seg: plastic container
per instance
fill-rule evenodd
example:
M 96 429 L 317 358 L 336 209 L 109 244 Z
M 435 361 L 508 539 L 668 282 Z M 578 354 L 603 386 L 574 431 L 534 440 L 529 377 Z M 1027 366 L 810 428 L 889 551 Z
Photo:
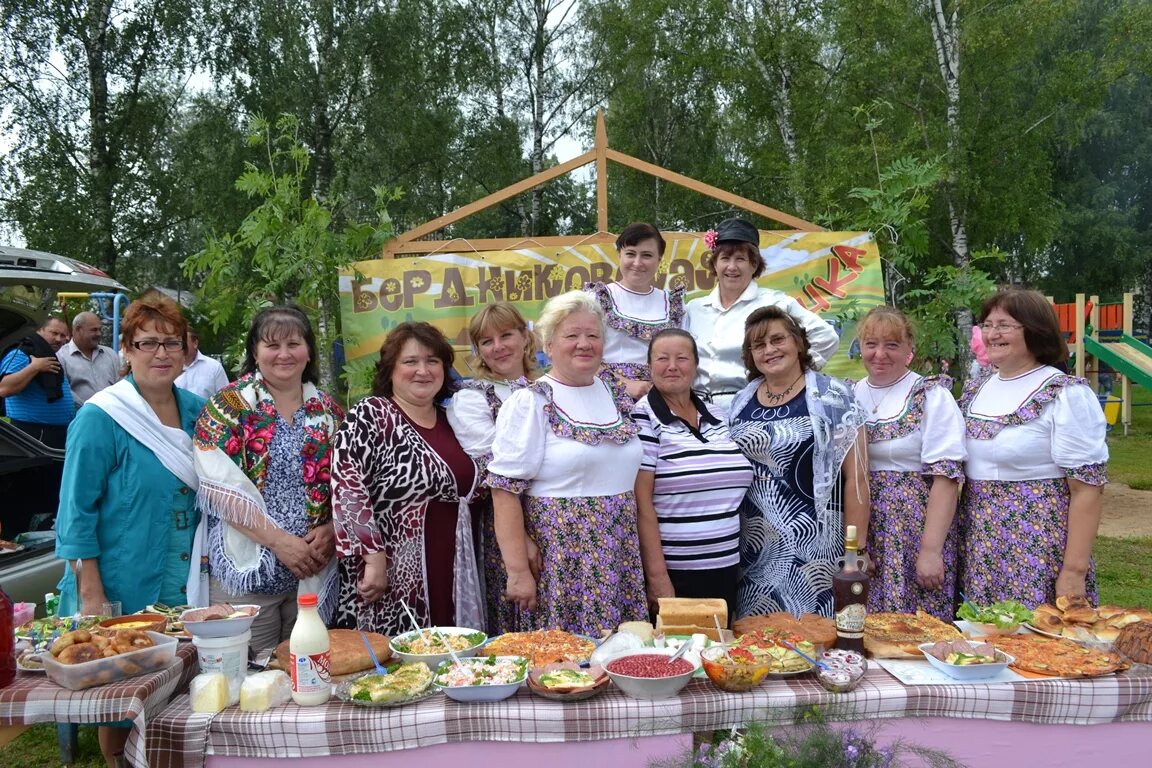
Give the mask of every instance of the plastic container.
M 925 643 L 918 646 L 930 665 L 952 678 L 965 681 L 985 679 L 997 676 L 1015 662 L 1015 657 L 997 649 L 995 651 L 996 662 L 992 663 L 961 665 L 952 664 L 939 659 L 928 652 L 936 643 Z
M 16 603 L 14 607 L 13 626 L 18 627 L 34 619 L 35 615 L 36 603 L 31 603 L 23 602 L 21 603 Z
M 747 692 L 759 685 L 767 678 L 772 668 L 771 660 L 762 658 L 758 659 L 744 660 L 739 655 L 732 657 L 727 655 L 725 645 L 714 645 L 701 651 L 702 666 L 709 680 L 719 689 L 728 692 Z
M 292 685 L 292 697 L 298 706 L 316 706 L 326 703 L 332 695 L 330 652 L 330 641 L 327 628 L 319 616 L 317 608 L 317 598 L 315 594 L 308 593 L 298 596 L 298 616 L 289 640 L 290 674 Z
M 153 640 L 154 646 L 115 656 L 77 664 L 61 664 L 49 652 L 41 655 L 48 678 L 59 685 L 72 690 L 80 690 L 129 678 L 137 675 L 159 671 L 170 665 L 175 658 L 178 642 L 176 638 L 149 631 L 148 636 Z
M 220 673 L 225 675 L 229 683 L 229 691 L 232 703 L 238 703 L 240 696 L 240 690 L 246 675 L 248 664 L 248 645 L 251 638 L 251 631 L 234 637 L 220 638 L 194 636 L 192 642 L 196 647 L 201 674 Z

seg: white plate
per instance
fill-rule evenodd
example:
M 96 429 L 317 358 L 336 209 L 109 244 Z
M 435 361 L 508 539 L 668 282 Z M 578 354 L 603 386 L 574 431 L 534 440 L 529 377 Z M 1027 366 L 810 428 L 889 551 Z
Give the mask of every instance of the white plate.
M 1083 646 L 1097 650 L 1108 651 L 1114 650 L 1114 643 L 1103 640 L 1084 640 L 1053 633 L 1037 628 L 1029 624 L 1022 625 L 1027 628 L 1030 632 L 1054 639 L 1068 640 Z
M 988 636 L 983 630 L 975 626 L 969 621 L 957 619 L 952 623 L 959 628 L 962 633 L 975 637 L 983 637 Z M 1030 634 L 1023 624 L 1013 634 Z
M 880 666 L 906 685 L 976 685 L 1000 683 L 1013 683 L 1031 681 L 1031 679 L 1023 677 L 1010 669 L 1006 669 L 993 677 L 984 679 L 967 681 L 955 679 L 931 666 L 926 659 L 913 660 L 907 659 L 871 659 L 870 663 Z

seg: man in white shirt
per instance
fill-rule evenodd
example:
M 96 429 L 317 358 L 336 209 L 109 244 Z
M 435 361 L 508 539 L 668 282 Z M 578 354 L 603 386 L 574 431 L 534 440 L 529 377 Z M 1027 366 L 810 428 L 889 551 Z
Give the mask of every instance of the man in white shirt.
M 199 353 L 199 337 L 197 332 L 189 326 L 187 334 L 187 362 L 182 373 L 175 381 L 175 385 L 206 398 L 210 398 L 229 383 L 228 377 L 220 361 Z
M 745 320 L 758 308 L 772 304 L 783 309 L 806 331 L 815 368 L 819 370 L 838 349 L 839 338 L 833 326 L 783 292 L 758 286 L 756 279 L 765 271 L 766 265 L 759 244 L 759 231 L 750 223 L 737 217 L 721 222 L 716 229 L 715 242 L 704 264 L 717 278 L 716 287 L 708 294 L 687 303 L 683 326 L 697 341 L 700 357 L 695 387 L 709 394 L 714 402 L 726 407 L 734 396 L 748 381 L 742 358 Z
M 69 383 L 75 406 L 78 410 L 92 395 L 119 380 L 120 364 L 119 357 L 112 348 L 100 344 L 102 326 L 100 318 L 94 313 L 85 311 L 76 315 L 72 322 L 72 339 L 57 351 L 56 356 Z

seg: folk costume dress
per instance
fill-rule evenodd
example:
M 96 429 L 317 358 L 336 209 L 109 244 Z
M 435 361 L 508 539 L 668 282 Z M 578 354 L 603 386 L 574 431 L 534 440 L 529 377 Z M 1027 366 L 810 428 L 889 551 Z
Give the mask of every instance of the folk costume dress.
M 390 399 L 375 396 L 362 399 L 352 408 L 333 442 L 333 505 L 341 578 L 340 606 L 334 625 L 394 635 L 412 628 L 400 601 L 406 602 L 421 626 L 450 625 L 478 628 L 484 625 L 484 612 L 469 503 L 476 484 L 477 466 L 460 446 L 442 409 L 437 409 L 437 423 L 429 429 L 416 424 Z M 363 555 L 386 552 L 388 584 L 384 596 L 373 602 L 362 601 L 355 588 L 364 570 Z
M 478 474 L 477 486 L 482 490 L 488 487 L 487 467 L 491 459 L 497 417 L 503 403 L 513 391 L 527 385 L 527 379 L 495 382 L 476 379 L 463 382 L 446 407 L 448 420 L 462 449 L 476 462 Z M 486 619 L 486 632 L 492 636 L 516 630 L 512 608 L 504 598 L 507 576 L 495 535 L 493 510 L 490 496 L 485 490 L 474 506 L 480 519 L 480 540 L 479 553 L 485 597 Z
M 511 395 L 500 410 L 488 473 L 490 485 L 522 496 L 525 530 L 539 548 L 544 563 L 537 582 L 537 608 L 534 612 L 518 611 L 517 624 L 522 630 L 557 628 L 600 637 L 601 630 L 616 628 L 622 621 L 647 619 L 645 585 L 637 531 L 634 483 L 643 453 L 636 424 L 620 412 L 620 403 L 600 378 L 587 386 L 568 386 L 548 375 Z
M 1043 366 L 1007 380 L 995 374 L 970 381 L 959 403 L 965 420 L 967 459 L 965 484 L 960 507 L 960 587 L 971 601 L 980 604 L 1011 599 L 1030 606 L 1055 601 L 1055 582 L 1063 562 L 1070 501 L 1069 478 L 1097 486 L 1105 485 L 1108 451 L 1105 443 L 1106 423 L 1096 395 L 1084 380 L 1063 373 L 1051 366 Z M 1095 570 L 1090 568 L 1086 580 L 1088 598 L 1096 602 Z
M 762 376 L 749 383 L 734 397 L 729 415 L 729 434 L 752 462 L 756 475 L 741 507 L 742 528 L 741 569 L 736 617 L 785 611 L 797 616 L 807 612 L 829 617 L 833 615 L 832 576 L 844 554 L 844 535 L 842 493 L 865 493 L 865 489 L 841 488 L 841 466 L 866 418 L 847 383 L 809 370 L 805 375 L 806 388 L 790 401 L 772 406 L 761 405 L 756 395 Z
M 277 595 L 293 592 L 313 592 L 319 596 L 321 616 L 330 617 L 338 591 L 335 558 L 321 574 L 300 581 L 273 553 L 230 524 L 234 522 L 249 526 L 269 524 L 301 538 L 316 527 L 331 522 L 331 441 L 345 413 L 331 397 L 310 383 L 303 383 L 303 403 L 294 414 L 280 414 L 259 371 L 242 376 L 209 399 L 199 418 L 194 436 L 196 469 L 200 479 L 199 503 L 204 515 L 201 544 L 211 578 L 223 586 L 225 594 L 212 596 L 235 602 L 244 594 Z
M 962 481 L 965 455 L 963 418 L 950 392 L 951 381 L 946 375 L 926 378 L 910 370 L 900 380 L 886 387 L 877 387 L 864 380 L 855 385 L 856 398 L 867 412 L 871 506 L 868 535 L 868 548 L 872 566 L 867 609 L 873 611 L 914 613 L 921 609 L 946 621 L 954 619 L 957 533 L 955 520 L 941 549 L 944 563 L 944 583 L 939 590 L 927 590 L 916 584 L 916 568 L 931 486 L 936 475 Z
M 685 286 L 678 278 L 668 290 L 653 287 L 646 293 L 633 292 L 616 282 L 608 283 L 597 282 L 586 285 L 585 290 L 593 295 L 605 312 L 605 332 L 603 357 L 603 367 L 607 371 L 631 380 L 650 381 L 650 371 L 647 362 L 647 350 L 652 337 L 662 330 L 681 327 L 685 309 L 684 300 Z

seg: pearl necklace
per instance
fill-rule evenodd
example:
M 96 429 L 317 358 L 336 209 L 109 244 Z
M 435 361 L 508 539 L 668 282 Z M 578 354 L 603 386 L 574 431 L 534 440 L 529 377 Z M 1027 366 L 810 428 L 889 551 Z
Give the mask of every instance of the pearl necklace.
M 773 406 L 783 402 L 785 398 L 793 391 L 793 387 L 804 378 L 804 373 L 803 372 L 786 388 L 778 393 L 772 393 L 768 386 L 767 380 L 764 381 L 762 385 L 764 392 L 765 405 Z
M 888 385 L 878 386 L 872 384 L 866 380 L 866 384 L 868 388 L 869 398 L 873 405 L 871 410 L 871 414 L 875 415 L 896 386 L 906 378 L 912 372 L 909 370 L 897 380 Z M 873 393 L 873 389 L 881 389 L 886 390 L 885 393 L 877 403 Z

